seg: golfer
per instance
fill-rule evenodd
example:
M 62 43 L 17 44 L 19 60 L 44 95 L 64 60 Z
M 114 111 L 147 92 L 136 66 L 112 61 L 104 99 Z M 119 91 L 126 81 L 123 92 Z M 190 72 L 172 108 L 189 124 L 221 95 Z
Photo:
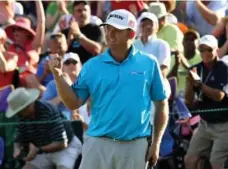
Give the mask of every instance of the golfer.
M 79 76 L 71 87 L 64 79 L 61 67 L 61 58 L 57 56 L 53 56 L 49 64 L 55 78 L 59 94 L 66 106 L 71 109 L 77 109 L 86 102 L 88 98 L 91 98 L 91 121 L 87 130 L 88 140 L 83 144 L 82 160 L 80 169 L 90 169 L 94 168 L 101 169 L 144 169 L 146 161 L 149 160 L 153 166 L 158 160 L 160 143 L 167 124 L 168 116 L 167 94 L 163 83 L 163 79 L 157 59 L 141 52 L 132 45 L 135 38 L 136 26 L 136 19 L 131 13 L 122 9 L 113 11 L 109 14 L 105 23 L 103 24 L 108 48 L 105 52 L 89 60 L 84 64 Z M 151 126 L 150 121 L 151 105 L 151 101 L 155 101 L 155 120 L 153 130 L 152 144 L 148 147 L 147 137 L 151 136 Z

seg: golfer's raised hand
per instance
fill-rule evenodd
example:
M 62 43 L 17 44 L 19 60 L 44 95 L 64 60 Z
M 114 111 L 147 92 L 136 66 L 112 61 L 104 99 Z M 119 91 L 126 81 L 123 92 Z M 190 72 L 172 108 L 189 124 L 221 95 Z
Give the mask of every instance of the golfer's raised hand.
M 48 62 L 51 71 L 52 71 L 53 74 L 58 74 L 62 72 L 62 61 L 61 57 L 57 54 L 53 54 L 55 55 L 51 55 L 51 57 L 49 63 Z

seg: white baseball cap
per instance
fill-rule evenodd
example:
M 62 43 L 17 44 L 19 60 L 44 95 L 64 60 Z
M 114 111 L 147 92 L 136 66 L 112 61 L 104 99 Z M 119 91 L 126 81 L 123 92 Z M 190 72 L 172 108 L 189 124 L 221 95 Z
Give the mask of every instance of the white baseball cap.
M 147 19 L 151 20 L 156 27 L 158 27 L 158 20 L 155 14 L 148 12 L 143 12 L 140 16 L 138 20 L 139 25 L 143 19 Z
M 111 12 L 107 17 L 106 22 L 105 22 L 99 26 L 110 25 L 118 29 L 122 30 L 126 29 L 130 29 L 136 32 L 137 26 L 137 24 L 136 19 L 132 13 L 124 9 L 119 9 Z
M 153 2 L 149 4 L 149 6 L 148 11 L 155 14 L 157 17 L 159 19 L 165 16 L 167 16 L 168 13 L 167 12 L 166 8 L 164 4 L 160 2 Z
M 218 47 L 218 42 L 216 38 L 212 35 L 204 35 L 204 36 L 200 38 L 199 45 L 200 46 L 201 45 L 205 45 L 213 49 L 217 49 Z
M 70 52 L 70 53 L 65 54 L 63 58 L 63 62 L 64 64 L 67 60 L 71 59 L 77 61 L 79 63 L 80 62 L 80 58 L 79 58 L 78 54 Z

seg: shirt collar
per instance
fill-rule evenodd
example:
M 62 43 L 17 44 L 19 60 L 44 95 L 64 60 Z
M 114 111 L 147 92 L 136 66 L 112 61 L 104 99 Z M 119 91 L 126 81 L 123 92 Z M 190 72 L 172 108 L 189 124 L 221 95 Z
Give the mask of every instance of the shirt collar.
M 110 52 L 110 48 L 108 48 L 104 53 L 103 60 L 102 58 L 103 62 L 110 63 L 121 64 L 117 62 L 116 62 L 114 58 L 111 56 Z M 132 58 L 132 57 L 136 55 L 137 51 L 137 49 L 133 46 L 135 45 L 132 45 L 129 53 L 128 56 L 122 63 L 127 61 Z

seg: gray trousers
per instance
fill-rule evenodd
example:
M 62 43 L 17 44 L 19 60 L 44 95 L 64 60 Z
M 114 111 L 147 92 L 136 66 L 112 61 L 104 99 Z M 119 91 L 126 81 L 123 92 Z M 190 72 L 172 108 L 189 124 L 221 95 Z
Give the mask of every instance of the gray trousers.
M 105 138 L 93 137 L 89 137 L 86 141 L 83 146 L 82 155 L 82 159 L 81 164 L 79 169 L 145 169 L 145 165 L 146 161 L 145 162 L 146 152 L 147 154 L 148 143 L 146 138 L 139 139 L 131 141 L 115 141 L 111 139 Z

